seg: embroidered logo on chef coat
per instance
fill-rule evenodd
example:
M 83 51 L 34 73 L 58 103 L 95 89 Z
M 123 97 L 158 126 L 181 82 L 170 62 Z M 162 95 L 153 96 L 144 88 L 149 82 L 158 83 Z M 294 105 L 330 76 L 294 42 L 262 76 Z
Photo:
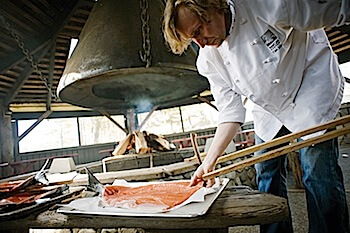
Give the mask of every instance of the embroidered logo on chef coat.
M 261 38 L 264 43 L 272 52 L 276 52 L 282 47 L 281 43 L 279 39 L 272 31 L 268 29 L 261 37 Z

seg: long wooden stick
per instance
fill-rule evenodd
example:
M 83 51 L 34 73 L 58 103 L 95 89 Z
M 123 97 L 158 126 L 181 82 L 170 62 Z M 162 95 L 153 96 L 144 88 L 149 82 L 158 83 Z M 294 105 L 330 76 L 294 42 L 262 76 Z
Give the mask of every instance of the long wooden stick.
M 191 133 L 190 136 L 192 145 L 194 152 L 195 155 L 197 160 L 198 164 L 201 164 L 202 162 L 200 155 L 199 148 L 198 150 L 197 138 L 197 134 L 195 133 Z
M 244 156 L 249 155 L 257 151 L 258 151 L 272 147 L 277 146 L 284 143 L 292 142 L 297 139 L 303 136 L 304 136 L 323 130 L 330 129 L 328 128 L 333 128 L 339 125 L 344 125 L 348 123 L 350 123 L 350 115 L 345 116 L 314 127 L 301 131 L 283 136 L 272 140 L 268 142 L 252 146 L 245 149 L 239 150 L 239 151 L 222 156 L 218 159 L 217 163 L 221 163 L 229 160 L 233 160 Z
M 250 158 L 203 175 L 203 179 L 206 180 L 237 170 L 250 166 L 254 164 L 278 157 L 287 153 L 315 144 L 346 134 L 350 133 L 350 126 L 335 130 L 316 137 L 305 140 L 304 141 L 292 143 L 292 141 L 299 137 L 304 136 L 308 134 L 334 127 L 338 125 L 343 125 L 350 122 L 350 115 L 327 123 L 299 132 L 292 134 L 273 140 L 269 142 L 254 146 L 241 151 L 224 156 L 222 158 L 218 159 L 218 163 L 226 161 L 232 159 L 241 157 L 255 152 L 256 151 L 272 147 L 287 142 L 291 142 L 292 144 L 288 145 L 254 157 Z

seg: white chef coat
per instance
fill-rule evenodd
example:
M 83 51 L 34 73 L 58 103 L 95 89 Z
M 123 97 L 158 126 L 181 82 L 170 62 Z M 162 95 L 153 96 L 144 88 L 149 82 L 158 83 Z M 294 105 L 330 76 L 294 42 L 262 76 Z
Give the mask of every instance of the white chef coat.
M 344 16 L 342 12 L 350 12 L 349 7 L 343 10 L 344 6 L 349 6 L 349 0 L 343 1 L 343 4 L 334 4 L 334 0 L 322 4 L 317 1 L 291 0 L 237 0 L 233 2 L 229 0 L 229 4 L 234 17 L 229 34 L 220 47 L 206 46 L 200 49 L 197 61 L 197 66 L 199 73 L 208 78 L 219 113 L 219 123 L 228 122 L 244 122 L 245 112 L 241 99 L 241 95 L 248 97 L 254 104 L 253 116 L 256 134 L 265 141 L 271 140 L 283 125 L 293 133 L 334 119 L 340 106 L 344 87 L 344 81 L 338 66 L 337 57 L 333 52 L 323 29 L 318 29 L 324 26 L 341 25 L 348 16 Z

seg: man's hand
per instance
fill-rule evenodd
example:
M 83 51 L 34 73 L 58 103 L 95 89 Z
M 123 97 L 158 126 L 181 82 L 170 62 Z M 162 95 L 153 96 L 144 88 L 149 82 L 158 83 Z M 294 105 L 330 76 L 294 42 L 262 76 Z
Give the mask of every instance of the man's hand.
M 198 183 L 202 181 L 203 181 L 202 176 L 205 174 L 210 172 L 214 170 L 216 162 L 216 159 L 212 161 L 211 162 L 209 158 L 206 158 L 203 162 L 197 169 L 191 179 L 191 181 L 190 186 L 194 186 Z M 212 187 L 215 183 L 215 179 L 210 179 L 205 182 L 205 186 L 208 187 Z
M 198 167 L 193 176 L 190 184 L 191 186 L 196 185 L 199 181 L 203 181 L 203 175 L 210 172 L 214 170 L 216 162 L 218 158 L 223 152 L 234 136 L 240 127 L 240 123 L 234 122 L 227 122 L 225 123 L 221 123 L 217 128 L 214 138 L 207 155 L 202 164 Z M 216 180 L 211 179 L 206 181 L 206 187 L 210 187 L 214 185 Z

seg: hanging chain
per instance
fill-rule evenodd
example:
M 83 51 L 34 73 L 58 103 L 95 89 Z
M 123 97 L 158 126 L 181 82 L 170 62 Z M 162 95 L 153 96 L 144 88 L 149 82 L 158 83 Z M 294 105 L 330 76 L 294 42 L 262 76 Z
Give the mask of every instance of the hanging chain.
M 141 16 L 141 20 L 142 24 L 141 27 L 143 42 L 143 55 L 141 51 L 140 52 L 140 57 L 143 62 L 146 63 L 146 68 L 150 67 L 151 63 L 151 44 L 150 37 L 149 14 L 147 13 L 148 5 L 148 0 L 140 0 Z
M 41 80 L 42 80 L 44 84 L 51 96 L 55 100 L 57 100 L 58 99 L 56 95 L 53 93 L 51 88 L 48 83 L 48 79 L 45 77 L 43 75 L 41 71 L 38 66 L 38 63 L 33 60 L 33 56 L 32 56 L 27 48 L 26 49 L 23 41 L 21 41 L 21 40 L 17 32 L 16 32 L 12 29 L 10 25 L 5 19 L 3 16 L 0 16 L 0 17 L 5 28 L 9 31 L 11 35 L 17 43 L 18 47 L 20 48 L 22 52 L 26 57 L 26 58 L 29 62 L 32 68 L 38 75 Z

